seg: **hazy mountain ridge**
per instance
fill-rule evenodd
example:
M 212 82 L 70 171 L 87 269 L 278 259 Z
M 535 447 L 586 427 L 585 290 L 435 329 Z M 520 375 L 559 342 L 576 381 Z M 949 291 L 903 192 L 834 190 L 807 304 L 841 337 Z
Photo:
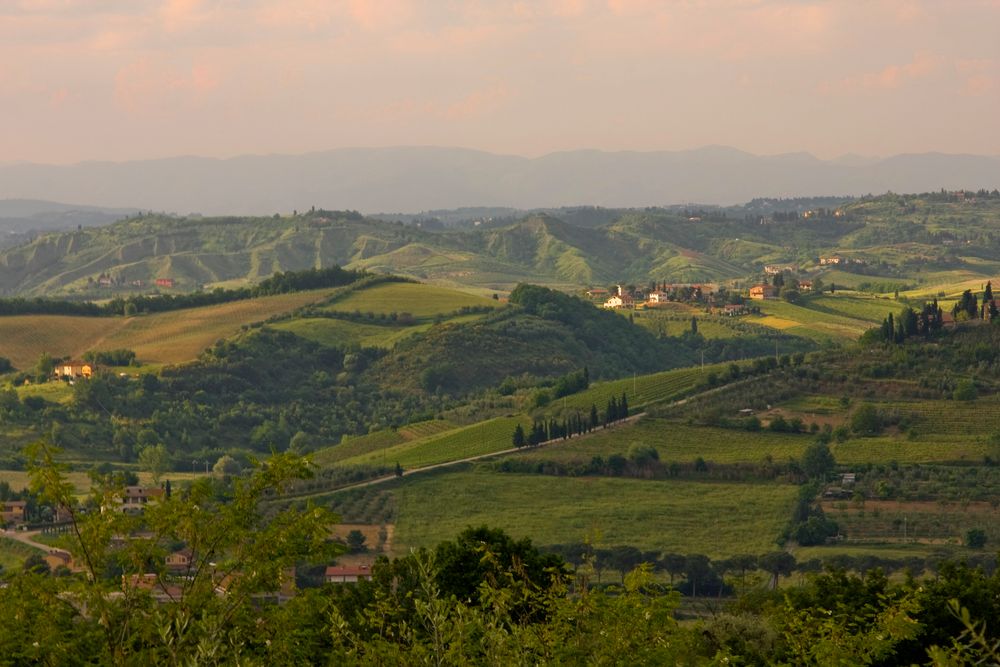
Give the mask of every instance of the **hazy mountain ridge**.
M 23 164 L 0 166 L 0 197 L 25 197 L 66 200 L 101 206 L 141 205 L 145 209 L 190 213 L 262 215 L 316 207 L 378 211 L 423 211 L 469 207 L 545 208 L 585 204 L 608 207 L 651 206 L 679 203 L 732 204 L 758 197 L 835 196 L 885 192 L 919 192 L 939 189 L 994 188 L 1000 185 L 1000 157 L 930 153 L 899 155 L 879 160 L 851 159 L 820 160 L 808 154 L 758 156 L 731 148 L 714 146 L 690 151 L 630 152 L 570 151 L 529 158 L 453 148 L 419 147 L 343 149 L 299 155 L 244 156 L 227 159 L 184 157 L 132 162 L 88 162 L 66 166 Z

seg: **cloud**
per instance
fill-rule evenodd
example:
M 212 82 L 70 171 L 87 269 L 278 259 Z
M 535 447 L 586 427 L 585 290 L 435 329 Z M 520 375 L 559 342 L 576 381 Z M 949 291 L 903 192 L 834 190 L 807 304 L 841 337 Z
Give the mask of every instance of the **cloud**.
M 986 95 L 996 90 L 1000 90 L 1000 61 L 991 59 L 960 59 L 955 62 L 955 69 L 963 85 L 963 92 L 970 96 L 979 96 Z
M 133 114 L 148 113 L 155 114 L 162 110 L 176 108 L 177 104 L 191 101 L 210 93 L 219 87 L 220 77 L 213 68 L 203 64 L 194 64 L 185 70 L 146 56 L 119 68 L 114 80 L 114 98 L 120 107 Z
M 911 61 L 901 65 L 895 64 L 888 65 L 876 71 L 867 72 L 846 77 L 834 82 L 826 82 L 820 85 L 820 91 L 827 94 L 850 93 L 879 90 L 883 91 L 897 89 L 903 86 L 932 76 L 938 73 L 941 69 L 943 59 L 938 55 L 926 52 L 921 52 L 914 55 Z

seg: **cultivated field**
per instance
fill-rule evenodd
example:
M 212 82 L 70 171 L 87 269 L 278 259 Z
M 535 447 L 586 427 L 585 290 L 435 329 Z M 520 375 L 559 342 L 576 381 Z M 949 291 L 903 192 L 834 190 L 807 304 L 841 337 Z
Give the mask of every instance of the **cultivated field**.
M 285 313 L 325 298 L 333 290 L 322 289 L 236 301 L 217 305 L 132 317 L 89 317 L 49 315 L 0 316 L 0 355 L 9 358 L 18 369 L 29 369 L 36 363 L 40 355 L 46 352 L 55 357 L 78 357 L 88 350 L 133 349 L 143 363 L 180 363 L 191 360 L 216 341 L 236 334 L 243 324 L 261 321 L 273 316 Z
M 599 545 L 629 544 L 642 548 L 724 557 L 740 553 L 760 553 L 776 549 L 775 542 L 795 503 L 795 486 L 636 480 L 617 478 L 571 478 L 469 471 L 416 477 L 406 480 L 394 493 L 397 507 L 396 550 L 403 553 L 411 547 L 430 546 L 452 537 L 467 526 L 487 525 L 504 529 L 516 536 L 526 536 L 543 545 L 585 541 L 589 537 Z

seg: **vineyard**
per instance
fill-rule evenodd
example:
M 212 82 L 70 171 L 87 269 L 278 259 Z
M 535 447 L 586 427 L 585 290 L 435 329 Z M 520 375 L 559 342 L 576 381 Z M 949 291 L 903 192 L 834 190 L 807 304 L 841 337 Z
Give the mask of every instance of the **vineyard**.
M 572 478 L 470 471 L 408 478 L 396 490 L 396 548 L 398 552 L 412 547 L 431 546 L 466 527 L 487 524 L 545 545 L 596 540 L 598 545 L 630 544 L 640 548 L 706 554 L 712 557 L 771 551 L 792 508 L 796 493 L 795 486 L 641 480 L 617 478 Z

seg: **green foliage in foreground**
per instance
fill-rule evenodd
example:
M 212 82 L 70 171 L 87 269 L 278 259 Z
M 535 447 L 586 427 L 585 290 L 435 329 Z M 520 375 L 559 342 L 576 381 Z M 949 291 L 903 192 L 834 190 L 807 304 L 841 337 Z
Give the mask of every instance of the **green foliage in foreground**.
M 328 560 L 336 551 L 327 539 L 332 516 L 315 508 L 263 516 L 259 504 L 290 480 L 309 474 L 304 460 L 280 454 L 229 486 L 200 484 L 147 507 L 141 518 L 104 510 L 120 491 L 111 479 L 100 480 L 88 502 L 95 511 L 74 514 L 69 547 L 82 572 L 57 577 L 30 570 L 10 576 L 0 592 L 0 614 L 15 621 L 0 625 L 0 664 L 110 664 L 375 665 L 398 664 L 536 665 L 615 664 L 655 665 L 674 664 L 909 664 L 928 660 L 940 666 L 996 661 L 996 630 L 974 619 L 995 619 L 1000 613 L 1000 576 L 954 563 L 942 563 L 935 579 L 892 584 L 877 569 L 860 578 L 837 570 L 812 577 L 806 585 L 778 593 L 758 591 L 708 619 L 684 626 L 676 622 L 679 594 L 654 581 L 650 564 L 642 564 L 623 578 L 623 586 L 594 591 L 590 586 L 593 567 L 584 559 L 573 576 L 559 557 L 540 553 L 531 543 L 485 527 L 465 530 L 456 539 L 393 561 L 379 559 L 368 582 L 298 591 L 282 603 L 272 600 L 289 565 Z M 71 486 L 65 483 L 49 448 L 37 446 L 33 484 L 46 501 L 75 508 Z M 185 576 L 169 579 L 162 558 L 180 542 L 191 548 L 195 559 Z M 157 576 L 151 591 L 139 582 L 151 573 Z

